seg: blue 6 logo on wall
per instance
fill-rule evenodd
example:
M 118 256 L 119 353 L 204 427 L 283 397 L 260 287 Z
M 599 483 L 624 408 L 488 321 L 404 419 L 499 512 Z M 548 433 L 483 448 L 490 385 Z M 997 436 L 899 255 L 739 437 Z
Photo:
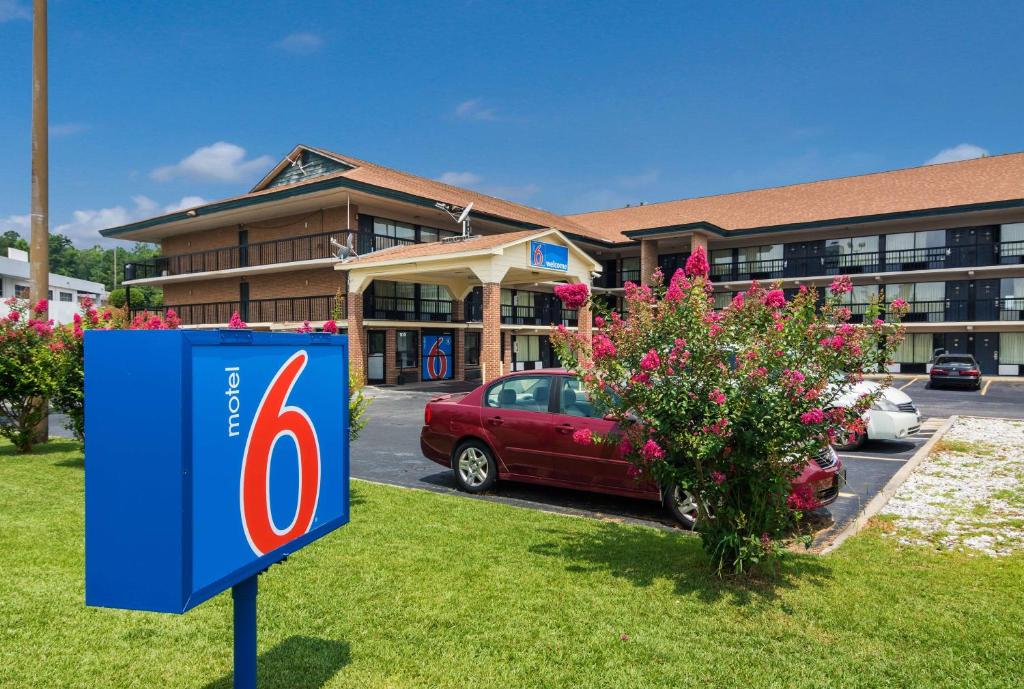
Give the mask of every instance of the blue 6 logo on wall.
M 452 378 L 452 336 L 447 335 L 423 335 L 423 351 L 422 374 L 423 380 L 442 380 Z
M 532 265 L 542 267 L 545 265 L 544 254 L 542 244 L 535 241 L 532 256 Z

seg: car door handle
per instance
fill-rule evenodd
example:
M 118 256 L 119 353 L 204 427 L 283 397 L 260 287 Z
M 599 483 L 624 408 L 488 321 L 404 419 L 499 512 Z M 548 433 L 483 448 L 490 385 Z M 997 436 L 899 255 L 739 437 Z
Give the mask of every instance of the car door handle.
M 572 424 L 565 423 L 567 424 L 562 424 L 556 427 L 557 432 L 564 434 L 567 434 L 573 432 L 574 428 Z
M 493 417 L 486 420 L 489 425 L 495 426 L 499 426 L 503 424 L 503 420 L 499 417 Z

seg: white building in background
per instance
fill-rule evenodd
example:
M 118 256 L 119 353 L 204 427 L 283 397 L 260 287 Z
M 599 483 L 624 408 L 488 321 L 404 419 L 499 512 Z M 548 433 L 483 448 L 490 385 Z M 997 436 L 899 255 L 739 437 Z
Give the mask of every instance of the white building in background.
M 90 297 L 98 304 L 103 303 L 108 295 L 101 283 L 49 273 L 49 317 L 59 324 L 71 322 L 75 313 L 79 312 L 80 299 Z M 12 296 L 28 301 L 30 290 L 30 268 L 28 252 L 13 248 L 8 248 L 8 256 L 0 256 L 0 317 L 6 316 L 10 309 L 4 302 Z

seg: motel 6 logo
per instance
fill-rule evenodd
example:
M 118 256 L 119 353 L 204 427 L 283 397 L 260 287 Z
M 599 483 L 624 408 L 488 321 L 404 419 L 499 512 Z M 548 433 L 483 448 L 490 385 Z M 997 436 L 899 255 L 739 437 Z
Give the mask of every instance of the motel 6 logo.
M 243 455 L 240 483 L 240 508 L 243 531 L 253 552 L 261 556 L 308 532 L 314 519 L 320 492 L 321 474 L 320 447 L 315 427 L 304 409 L 286 404 L 291 392 L 306 366 L 309 358 L 306 351 L 300 350 L 290 357 L 278 370 L 263 395 L 250 428 Z M 299 477 L 297 506 L 291 523 L 279 529 L 271 516 L 270 493 L 270 465 L 273 452 L 278 441 L 287 437 L 294 443 L 298 454 Z

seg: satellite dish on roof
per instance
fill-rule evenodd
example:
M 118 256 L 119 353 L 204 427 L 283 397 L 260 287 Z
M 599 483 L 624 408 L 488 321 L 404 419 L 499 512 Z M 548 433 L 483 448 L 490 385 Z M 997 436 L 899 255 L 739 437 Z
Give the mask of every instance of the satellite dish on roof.
M 459 216 L 457 222 L 461 224 L 465 222 L 474 204 L 473 202 L 470 202 L 463 210 Z

